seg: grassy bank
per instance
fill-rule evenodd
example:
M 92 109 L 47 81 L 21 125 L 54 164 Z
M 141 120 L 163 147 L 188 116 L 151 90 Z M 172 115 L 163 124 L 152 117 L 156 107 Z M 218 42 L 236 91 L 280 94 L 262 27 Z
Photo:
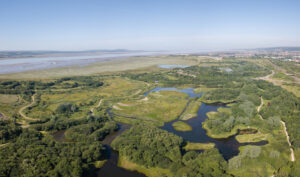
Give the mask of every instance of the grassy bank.
M 186 123 L 181 121 L 176 121 L 178 122 L 175 122 L 171 125 L 173 126 L 175 130 L 180 131 L 192 131 L 192 127 Z
M 213 143 L 197 143 L 187 142 L 187 145 L 183 148 L 187 151 L 196 150 L 206 150 L 214 148 L 215 144 Z
M 147 168 L 141 165 L 131 162 L 124 156 L 119 156 L 118 166 L 119 166 L 128 170 L 135 171 L 136 171 L 150 177 L 162 177 L 160 176 L 172 177 L 174 176 L 169 170 L 160 168 Z

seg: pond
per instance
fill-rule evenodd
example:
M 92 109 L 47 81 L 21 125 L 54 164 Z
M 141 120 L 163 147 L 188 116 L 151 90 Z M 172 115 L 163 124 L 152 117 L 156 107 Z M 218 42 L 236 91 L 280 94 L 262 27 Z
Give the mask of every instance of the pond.
M 170 87 L 170 88 L 157 87 L 153 89 L 152 89 L 149 91 L 145 93 L 144 92 L 144 96 L 146 96 L 151 92 L 166 91 L 175 91 L 185 93 L 190 97 L 192 98 L 196 97 L 200 97 L 203 93 L 196 93 L 194 92 L 194 88 L 190 88 L 180 89 Z
M 158 68 L 162 68 L 166 69 L 173 68 L 183 68 L 190 67 L 190 65 L 158 65 Z
M 188 131 L 184 132 L 175 130 L 172 125 L 174 122 L 178 121 L 179 118 L 173 121 L 163 124 L 165 125 L 161 128 L 167 131 L 175 134 L 182 137 L 186 141 L 202 143 L 215 143 L 215 146 L 223 156 L 225 160 L 227 160 L 239 154 L 239 146 L 250 145 L 264 145 L 268 143 L 267 141 L 262 141 L 254 143 L 240 143 L 236 140 L 235 135 L 227 138 L 220 139 L 216 139 L 212 138 L 207 135 L 207 131 L 202 127 L 202 123 L 208 118 L 207 113 L 212 111 L 216 112 L 219 107 L 230 108 L 224 104 L 208 104 L 202 103 L 197 113 L 197 117 L 187 120 L 180 120 L 188 124 L 192 127 L 192 131 Z M 198 94 L 193 92 L 193 88 L 182 89 L 172 88 L 163 88 L 159 87 L 151 90 L 145 93 L 145 96 L 151 92 L 158 91 L 177 91 L 182 92 L 187 94 L 191 97 L 199 97 L 203 94 Z

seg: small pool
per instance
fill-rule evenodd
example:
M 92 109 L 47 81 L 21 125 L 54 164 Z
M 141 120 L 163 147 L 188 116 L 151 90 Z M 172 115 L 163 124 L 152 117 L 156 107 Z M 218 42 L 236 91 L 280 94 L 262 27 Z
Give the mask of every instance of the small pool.
M 163 68 L 167 69 L 172 68 L 185 68 L 191 66 L 189 65 L 158 65 L 159 68 Z

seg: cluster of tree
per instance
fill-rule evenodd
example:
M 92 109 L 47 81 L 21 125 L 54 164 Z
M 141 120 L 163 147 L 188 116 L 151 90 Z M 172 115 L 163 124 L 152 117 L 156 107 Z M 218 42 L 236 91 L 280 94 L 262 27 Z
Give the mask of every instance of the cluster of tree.
M 70 103 L 65 102 L 67 103 L 63 103 L 59 105 L 58 106 L 56 109 L 56 113 L 61 114 L 65 114 L 69 115 L 70 114 L 78 111 L 78 107 L 74 104 Z
M 0 143 L 6 143 L 10 140 L 14 140 L 17 136 L 18 137 L 22 130 L 22 129 L 15 124 L 16 123 L 11 120 L 8 120 L 0 119 Z
M 300 128 L 299 130 L 300 122 L 300 98 L 299 98 L 288 92 L 282 89 L 281 89 L 278 95 L 274 95 L 268 104 L 266 108 L 261 111 L 262 116 L 265 118 L 271 117 L 274 119 L 278 117 L 285 122 L 286 122 L 287 130 L 289 132 L 291 144 L 296 148 L 300 148 Z M 266 90 L 266 92 L 271 92 L 268 90 L 275 90 L 272 88 Z
M 85 141 L 73 143 L 72 142 L 66 143 L 59 143 L 55 141 L 49 136 L 44 136 L 37 131 L 30 129 L 23 129 L 21 134 L 17 137 L 15 142 L 10 142 L 4 147 L 0 147 L 0 176 L 76 176 L 90 176 L 94 168 L 92 162 L 96 161 L 102 158 L 105 149 L 99 141 Z
M 59 79 L 55 81 L 50 81 L 46 82 L 42 81 L 0 81 L 0 93 L 3 94 L 19 94 L 23 96 L 26 100 L 30 101 L 30 96 L 34 94 L 36 90 L 44 90 L 52 88 L 73 88 L 81 86 L 82 87 L 96 88 L 102 86 L 103 84 L 97 77 L 89 76 L 77 76 L 75 77 L 71 77 Z M 64 82 L 65 81 L 72 81 L 72 83 Z
M 266 75 L 270 72 L 268 70 L 252 63 L 244 61 L 239 62 L 235 62 L 231 66 L 232 72 L 223 71 L 217 66 L 206 66 L 208 67 L 195 66 L 179 69 L 177 68 L 170 71 L 164 72 L 140 73 L 126 73 L 123 75 L 132 79 L 139 80 L 147 82 L 153 82 L 158 81 L 168 86 L 175 86 L 185 84 L 191 84 L 196 86 L 203 85 L 209 88 L 240 88 L 244 85 L 240 82 L 248 78 L 262 76 Z M 177 79 L 169 79 L 168 75 L 174 77 Z
M 85 141 L 90 138 L 90 141 L 96 141 L 103 140 L 105 136 L 112 133 L 118 129 L 118 127 L 117 123 L 113 121 L 109 121 L 100 117 L 89 116 L 93 118 L 94 119 L 85 124 L 81 124 L 70 128 L 65 132 L 65 136 L 67 140 L 74 141 Z
M 210 129 L 213 133 L 219 134 L 225 132 L 231 132 L 233 128 L 239 125 L 243 125 L 247 126 L 251 124 L 251 120 L 255 117 L 256 113 L 257 113 L 256 108 L 253 102 L 249 101 L 247 96 L 243 93 L 241 93 L 237 102 L 231 106 L 229 111 L 220 111 L 216 113 L 208 119 L 205 121 L 206 127 Z
M 66 77 L 59 79 L 55 81 L 55 84 L 60 84 L 62 88 L 75 88 L 81 86 L 86 87 L 95 88 L 99 87 L 103 85 L 103 84 L 104 83 L 97 80 L 96 81 L 96 77 L 88 76 L 76 76 L 72 77 Z M 64 81 L 72 81 L 72 83 L 66 82 Z
M 218 89 L 216 90 L 210 91 L 205 93 L 201 98 L 202 100 L 209 101 L 228 101 L 230 102 L 237 99 L 237 98 L 240 94 L 240 93 L 239 89 Z
M 207 176 L 208 174 L 211 176 L 225 176 L 226 174 L 227 163 L 226 162 L 216 149 L 205 151 L 200 153 L 192 151 L 182 155 L 184 142 L 182 138 L 151 125 L 141 124 L 136 124 L 131 127 L 131 129 L 118 136 L 112 143 L 112 147 L 117 150 L 118 150 L 121 156 L 126 156 L 130 161 L 146 167 L 157 167 L 170 170 L 175 176 Z
M 95 168 L 93 162 L 105 158 L 105 147 L 99 142 L 102 140 L 108 135 L 118 129 L 116 122 L 110 120 L 105 116 L 92 116 L 90 115 L 83 119 L 54 119 L 46 123 L 34 124 L 28 129 L 23 129 L 17 126 L 15 122 L 6 120 L 0 121 L 0 143 L 9 143 L 2 147 L 0 147 L 0 176 L 73 176 L 93 176 L 95 172 Z M 49 135 L 44 135 L 37 131 L 43 130 L 52 131 L 66 129 L 65 135 L 68 142 L 57 142 Z
M 31 127 L 39 131 L 55 131 L 68 129 L 68 128 L 84 124 L 92 123 L 90 124 L 97 123 L 106 122 L 110 121 L 108 117 L 107 116 L 103 114 L 104 115 L 94 116 L 88 115 L 87 117 L 78 119 L 68 119 L 65 117 L 55 117 L 46 122 L 37 122 L 32 124 Z

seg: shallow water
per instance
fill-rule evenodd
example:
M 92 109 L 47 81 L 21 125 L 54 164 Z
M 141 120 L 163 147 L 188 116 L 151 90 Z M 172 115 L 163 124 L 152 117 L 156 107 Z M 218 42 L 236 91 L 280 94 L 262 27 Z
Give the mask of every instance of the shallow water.
M 250 145 L 264 145 L 268 143 L 267 141 L 262 141 L 255 143 L 240 143 L 236 140 L 235 135 L 227 138 L 220 139 L 216 139 L 212 138 L 207 135 L 207 131 L 202 127 L 202 123 L 208 118 L 206 114 L 213 111 L 217 112 L 218 108 L 222 107 L 225 108 L 230 108 L 223 104 L 208 104 L 202 103 L 202 104 L 197 113 L 197 117 L 187 120 L 181 120 L 188 124 L 192 127 L 192 131 L 188 131 L 184 132 L 175 130 L 172 125 L 176 120 L 177 122 L 179 118 L 173 121 L 163 124 L 165 125 L 161 128 L 167 131 L 175 134 L 182 137 L 185 141 L 204 143 L 215 143 L 215 146 L 223 156 L 225 160 L 227 160 L 239 154 L 239 146 Z M 145 96 L 151 92 L 158 91 L 177 91 L 182 92 L 187 94 L 191 97 L 199 97 L 203 94 L 197 94 L 193 92 L 194 88 L 183 89 L 169 88 L 165 88 L 157 87 L 145 93 Z
M 53 57 L 43 57 L 21 58 L 17 58 L 1 59 L 0 62 L 0 74 L 20 72 L 34 70 L 39 70 L 59 67 L 72 66 L 78 65 L 80 66 L 84 66 L 92 63 L 101 62 L 113 59 L 114 58 L 123 58 L 135 56 L 142 56 L 157 55 L 161 53 L 155 52 L 130 52 L 128 53 L 111 53 L 99 55 L 89 56 L 75 56 Z
M 167 69 L 172 68 L 185 68 L 191 66 L 189 65 L 158 65 L 159 68 L 163 68 Z
M 118 167 L 118 163 L 119 155 L 117 151 L 113 150 L 110 146 L 111 143 L 115 138 L 126 130 L 130 128 L 130 125 L 126 124 L 119 124 L 120 129 L 116 132 L 112 134 L 107 136 L 102 142 L 107 149 L 107 153 L 106 155 L 108 160 L 107 161 L 97 172 L 97 176 L 100 177 L 144 177 L 146 176 L 142 174 L 135 171 L 131 171 Z
M 155 87 L 157 88 L 152 89 L 144 94 L 144 96 L 146 96 L 151 92 L 166 91 L 175 91 L 185 93 L 190 97 L 192 98 L 196 97 L 200 97 L 203 93 L 196 93 L 194 92 L 194 88 L 179 89 L 170 87 L 171 88 Z

